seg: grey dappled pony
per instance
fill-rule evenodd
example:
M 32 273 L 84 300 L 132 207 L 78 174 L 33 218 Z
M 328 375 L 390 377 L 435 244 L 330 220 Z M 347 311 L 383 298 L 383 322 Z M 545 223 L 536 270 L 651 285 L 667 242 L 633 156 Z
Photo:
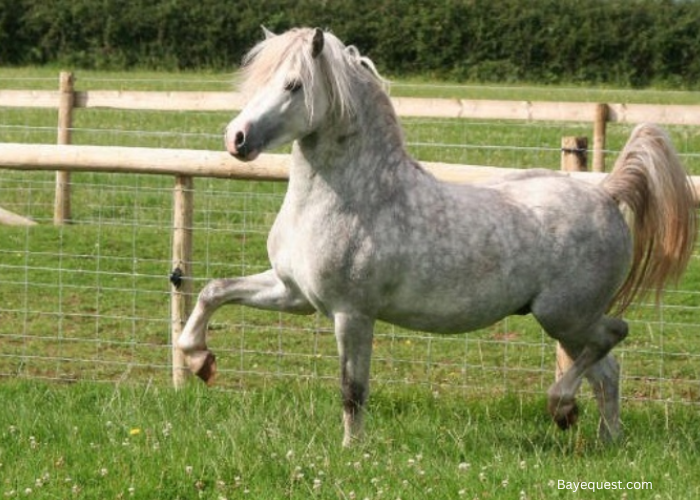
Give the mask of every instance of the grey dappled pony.
M 665 133 L 653 125 L 637 126 L 610 175 L 599 186 L 545 170 L 524 171 L 485 185 L 454 185 L 440 182 L 407 154 L 399 122 L 372 62 L 351 46 L 344 46 L 334 35 L 317 29 L 295 29 L 280 35 L 268 35 L 245 57 L 241 87 L 249 102 L 225 130 L 226 149 L 240 161 L 254 160 L 261 151 L 294 141 L 287 194 L 267 240 L 271 270 L 248 277 L 212 280 L 203 288 L 179 341 L 191 371 L 210 382 L 215 372 L 215 358 L 206 345 L 207 325 L 213 313 L 223 304 L 239 304 L 262 309 L 309 315 L 317 310 L 333 320 L 340 360 L 345 446 L 361 435 L 363 411 L 368 395 L 374 323 L 380 320 L 412 329 L 449 334 L 483 328 L 509 315 L 531 313 L 575 362 L 548 391 L 548 410 L 563 429 L 576 420 L 576 394 L 584 377 L 590 381 L 600 410 L 600 434 L 605 440 L 619 436 L 619 367 L 609 351 L 629 333 L 621 314 L 640 294 L 650 290 L 659 294 L 667 281 L 680 278 L 691 256 L 695 235 L 694 197 L 687 177 Z

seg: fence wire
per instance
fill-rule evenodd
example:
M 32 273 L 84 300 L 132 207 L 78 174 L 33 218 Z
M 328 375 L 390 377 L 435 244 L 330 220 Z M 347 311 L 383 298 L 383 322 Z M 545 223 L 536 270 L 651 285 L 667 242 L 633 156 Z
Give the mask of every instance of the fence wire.
M 0 175 L 0 206 L 40 223 L 30 227 L 0 227 L 0 377 L 30 377 L 64 381 L 85 380 L 109 381 L 151 379 L 170 382 L 170 290 L 173 178 L 151 175 L 73 174 L 72 224 L 52 226 L 54 174 L 1 170 Z M 451 336 L 430 335 L 378 324 L 374 342 L 373 379 L 375 384 L 422 384 L 434 390 L 491 395 L 506 392 L 542 392 L 553 380 L 554 344 L 531 318 L 511 317 L 481 331 Z M 309 378 L 335 382 L 339 376 L 336 346 L 330 322 L 321 316 L 300 317 L 230 306 L 218 311 L 209 329 L 210 345 L 217 354 L 222 386 L 241 387 Z M 685 279 L 668 291 L 660 308 L 644 303 L 630 312 L 631 335 L 617 351 L 623 373 L 623 394 L 628 398 L 694 403 L 700 402 L 700 258 L 696 252 Z M 265 240 L 285 192 L 286 184 L 196 178 L 193 277 L 197 291 L 211 278 L 242 276 L 268 269 Z M 515 167 L 559 168 L 561 136 L 590 134 L 590 124 L 577 124 L 421 119 L 402 119 L 410 152 L 422 160 Z M 78 144 L 221 149 L 221 130 L 231 117 L 228 113 L 78 110 L 72 140 Z M 0 142 L 55 143 L 55 111 L 0 108 Z M 697 130 L 670 126 L 674 140 L 691 171 L 700 173 Z M 610 124 L 608 161 L 621 147 L 632 127 Z

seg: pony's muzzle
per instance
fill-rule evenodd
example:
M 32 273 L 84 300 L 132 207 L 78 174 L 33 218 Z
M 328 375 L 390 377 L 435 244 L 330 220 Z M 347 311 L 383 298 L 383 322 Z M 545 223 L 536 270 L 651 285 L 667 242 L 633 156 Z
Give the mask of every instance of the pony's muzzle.
M 234 133 L 228 127 L 225 134 L 225 145 L 228 152 L 239 160 L 244 161 L 250 161 L 254 159 L 258 156 L 259 152 L 256 148 L 252 147 L 248 139 L 248 126 L 236 130 Z

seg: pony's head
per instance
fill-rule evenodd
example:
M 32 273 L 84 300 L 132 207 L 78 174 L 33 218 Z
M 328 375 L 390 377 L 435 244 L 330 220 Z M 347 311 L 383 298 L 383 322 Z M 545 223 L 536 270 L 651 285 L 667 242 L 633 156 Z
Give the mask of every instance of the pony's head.
M 341 119 L 354 116 L 357 108 L 357 95 L 352 90 L 353 83 L 359 79 L 380 79 L 371 61 L 361 56 L 355 47 L 345 45 L 333 35 L 318 29 L 301 28 L 275 35 L 265 30 L 266 39 L 255 46 L 245 57 L 240 74 L 240 89 L 249 102 L 242 111 L 226 128 L 225 141 L 227 150 L 238 159 L 246 161 L 253 160 L 265 149 L 270 149 L 303 137 L 313 132 L 332 114 Z

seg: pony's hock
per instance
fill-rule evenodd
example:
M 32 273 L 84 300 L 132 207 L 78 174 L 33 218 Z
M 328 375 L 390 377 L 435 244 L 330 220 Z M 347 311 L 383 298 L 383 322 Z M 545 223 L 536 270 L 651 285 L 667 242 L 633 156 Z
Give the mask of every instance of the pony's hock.
M 216 310 L 224 304 L 239 304 L 257 308 L 301 314 L 322 313 L 333 321 L 339 356 L 346 446 L 361 436 L 363 408 L 368 397 L 374 323 L 380 320 L 408 328 L 443 334 L 471 331 L 491 325 L 509 315 L 529 311 L 573 361 L 548 391 L 548 410 L 560 428 L 570 427 L 577 419 L 576 395 L 584 378 L 591 383 L 601 417 L 598 434 L 605 440 L 619 436 L 619 368 L 610 350 L 627 336 L 627 324 L 619 317 L 644 290 L 660 293 L 668 280 L 680 278 L 692 253 L 696 231 L 693 191 L 666 134 L 653 124 L 636 127 L 612 171 L 599 186 L 546 170 L 521 171 L 484 185 L 452 185 L 437 180 L 407 154 L 398 120 L 373 64 L 353 47 L 345 47 L 335 36 L 317 29 L 295 29 L 278 36 L 270 34 L 247 54 L 242 72 L 242 90 L 249 102 L 225 130 L 226 149 L 242 160 L 251 160 L 262 151 L 293 141 L 288 191 L 268 238 L 269 271 L 250 276 L 210 281 L 203 289 L 177 343 L 188 356 L 188 367 L 209 383 L 215 372 L 214 356 L 206 347 L 207 324 Z M 620 206 L 632 212 L 630 230 Z

